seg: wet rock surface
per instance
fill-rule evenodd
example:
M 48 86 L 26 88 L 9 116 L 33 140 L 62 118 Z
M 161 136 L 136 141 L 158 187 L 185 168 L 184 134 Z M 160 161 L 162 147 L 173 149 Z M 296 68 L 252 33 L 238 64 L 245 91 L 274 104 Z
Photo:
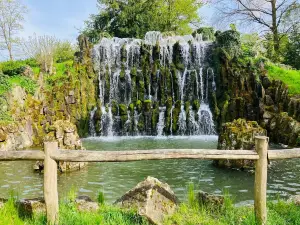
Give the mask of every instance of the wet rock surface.
M 130 208 L 137 209 L 139 214 L 147 218 L 151 223 L 156 224 L 161 224 L 166 216 L 170 216 L 174 213 L 176 209 L 178 204 L 178 200 L 174 193 L 168 184 L 160 182 L 158 179 L 151 177 L 147 177 L 147 179 L 141 182 L 135 187 L 129 191 L 119 199 L 115 203 L 115 204 L 124 208 Z
M 221 132 L 219 136 L 218 145 L 218 149 L 223 150 L 251 150 L 255 149 L 255 136 L 262 136 L 266 135 L 266 130 L 259 126 L 256 121 L 247 121 L 243 119 L 239 119 L 234 121 L 231 123 L 227 123 L 223 125 Z M 250 160 L 214 160 L 214 165 L 219 166 L 217 167 L 234 168 L 243 169 L 250 168 L 254 166 L 254 161 Z
M 78 135 L 76 126 L 70 122 L 69 121 L 59 120 L 61 121 L 56 121 L 52 126 L 48 127 L 48 132 L 44 140 L 47 141 L 57 141 L 59 149 L 67 151 L 74 150 L 85 150 Z M 87 163 L 83 162 L 63 162 L 59 161 L 58 166 L 59 171 L 64 172 L 69 172 L 81 169 L 87 165 Z M 43 162 L 38 161 L 34 166 L 34 169 L 39 171 L 43 170 Z

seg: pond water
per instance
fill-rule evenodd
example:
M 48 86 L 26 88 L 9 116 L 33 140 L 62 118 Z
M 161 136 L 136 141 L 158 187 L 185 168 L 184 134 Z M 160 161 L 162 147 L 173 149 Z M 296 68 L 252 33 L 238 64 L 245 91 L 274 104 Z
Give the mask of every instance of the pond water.
M 65 174 L 59 174 L 58 181 L 59 196 L 64 197 L 73 187 L 81 195 L 87 195 L 95 199 L 99 191 L 103 191 L 107 202 L 111 203 L 148 176 L 153 176 L 169 184 L 176 194 L 182 200 L 186 200 L 187 186 L 190 182 L 194 183 L 197 189 L 212 193 L 219 194 L 225 191 L 230 193 L 234 198 L 236 203 L 241 204 L 253 203 L 254 174 L 250 172 L 217 168 L 211 165 L 211 161 L 193 160 L 161 160 L 159 161 L 147 161 L 112 163 L 89 163 L 87 167 L 79 171 Z M 90 150 L 124 150 L 181 148 L 186 149 L 199 149 L 203 148 L 208 149 L 215 149 L 217 145 L 217 136 L 198 136 L 196 137 L 172 137 L 168 138 L 146 137 L 92 138 L 82 140 L 85 147 Z M 17 194 L 22 198 L 30 198 L 43 196 L 43 174 L 33 172 L 32 166 L 35 162 L 0 162 L 0 197 L 7 198 L 13 190 Z M 300 194 L 300 160 L 295 160 L 274 161 L 270 166 L 268 176 L 268 196 L 275 199 L 278 196 L 286 198 L 295 194 Z

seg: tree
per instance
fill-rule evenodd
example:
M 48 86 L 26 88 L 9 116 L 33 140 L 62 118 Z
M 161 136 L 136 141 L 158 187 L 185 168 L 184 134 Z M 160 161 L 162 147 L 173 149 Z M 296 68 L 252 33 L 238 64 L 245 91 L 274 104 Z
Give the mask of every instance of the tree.
M 90 16 L 90 20 L 86 21 L 86 26 L 82 33 L 85 33 L 93 43 L 99 40 L 99 36 L 108 36 L 106 35 L 121 37 L 119 38 L 128 37 L 143 38 L 147 31 L 157 31 L 166 32 L 173 31 L 178 34 L 182 34 L 191 33 L 192 30 L 190 24 L 200 22 L 200 19 L 197 10 L 203 5 L 197 0 L 126 0 L 128 1 L 120 0 L 98 0 L 99 14 Z
M 298 0 L 216 0 L 217 9 L 221 12 L 219 19 L 226 22 L 241 21 L 242 24 L 248 25 L 255 24 L 257 29 L 259 29 L 264 32 L 266 31 L 272 34 L 272 39 L 275 53 L 279 54 L 280 48 L 280 41 L 281 37 L 280 33 L 285 33 L 291 29 L 291 26 L 286 27 L 283 22 L 285 17 L 288 12 L 290 13 L 295 10 L 299 8 Z M 300 18 L 297 18 L 296 23 L 300 22 Z
M 76 47 L 73 45 L 68 41 L 57 41 L 57 45 L 55 49 L 54 58 L 55 62 L 59 63 L 74 59 L 74 55 L 76 51 Z
M 53 69 L 54 59 L 57 49 L 59 42 L 55 37 L 51 36 L 43 35 L 45 36 L 37 36 L 35 33 L 34 35 L 29 37 L 28 40 L 24 40 L 23 43 L 23 50 L 25 54 L 29 57 L 36 59 L 36 61 L 40 64 L 42 71 L 51 74 L 53 74 Z
M 22 23 L 24 20 L 24 15 L 27 11 L 27 8 L 18 0 L 0 0 L 0 46 L 2 49 L 6 49 L 8 51 L 10 60 L 13 60 L 13 49 L 15 45 L 19 44 L 19 38 L 18 40 L 17 35 L 23 28 Z

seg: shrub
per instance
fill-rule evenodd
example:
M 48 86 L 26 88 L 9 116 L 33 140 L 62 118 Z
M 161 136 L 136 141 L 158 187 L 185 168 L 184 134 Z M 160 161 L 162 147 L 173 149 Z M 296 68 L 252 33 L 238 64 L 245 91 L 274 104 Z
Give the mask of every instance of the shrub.
M 3 73 L 4 74 L 10 76 L 20 75 L 23 71 L 23 69 L 25 66 L 36 67 L 38 66 L 37 62 L 33 59 L 26 59 L 28 60 L 24 60 L 10 61 L 4 62 L 0 64 L 0 68 Z

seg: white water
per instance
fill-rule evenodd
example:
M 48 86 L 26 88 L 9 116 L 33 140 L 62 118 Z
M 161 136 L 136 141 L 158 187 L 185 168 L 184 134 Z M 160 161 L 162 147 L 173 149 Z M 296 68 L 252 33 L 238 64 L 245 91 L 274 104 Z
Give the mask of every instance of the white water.
M 118 115 L 112 115 L 112 103 L 123 104 L 129 106 L 133 102 L 132 98 L 143 101 L 146 99 L 153 101 L 160 101 L 158 93 L 161 81 L 166 85 L 166 77 L 160 78 L 160 69 L 165 68 L 171 70 L 171 66 L 173 62 L 173 47 L 178 41 L 180 56 L 180 62 L 184 66 L 184 70 L 177 70 L 176 74 L 171 73 L 171 84 L 172 108 L 170 112 L 171 122 L 169 129 L 169 133 L 173 135 L 172 123 L 173 121 L 173 113 L 176 101 L 180 100 L 182 104 L 177 124 L 179 128 L 177 134 L 184 135 L 215 134 L 212 114 L 209 107 L 209 99 L 210 91 L 216 92 L 216 85 L 214 72 L 207 63 L 206 58 L 207 47 L 211 44 L 202 40 L 202 36 L 197 34 L 195 38 L 191 35 L 163 37 L 161 33 L 156 31 L 146 33 L 144 40 L 138 39 L 126 38 L 122 39 L 118 38 L 102 38 L 98 45 L 95 45 L 93 52 L 93 61 L 95 70 L 99 75 L 99 97 L 101 104 L 102 117 L 101 118 L 101 135 L 110 136 L 120 133 L 117 129 L 119 119 Z M 155 45 L 159 45 L 159 66 L 157 69 L 156 79 L 158 83 L 154 86 L 151 76 L 149 82 L 145 88 L 144 98 L 140 100 L 139 91 L 136 91 L 136 96 L 133 96 L 133 80 L 131 76 L 131 69 L 134 68 L 140 73 L 144 71 L 141 67 L 142 53 L 142 47 L 145 51 L 149 51 L 149 59 L 152 66 L 154 62 L 152 58 L 154 51 Z M 146 116 L 141 112 L 141 118 L 136 109 L 132 119 L 128 113 L 128 119 L 125 124 L 125 130 L 131 124 L 133 132 L 127 135 L 139 135 L 139 131 L 138 124 L 144 124 L 144 121 L 138 121 Z M 188 118 L 184 109 L 184 104 L 188 101 L 198 101 L 201 108 L 197 111 L 191 108 Z M 163 131 L 165 127 L 165 113 L 160 112 L 160 119 L 156 126 L 157 135 L 163 135 Z M 92 112 L 90 112 L 90 132 L 94 135 L 95 126 L 93 120 Z M 122 71 L 125 71 L 125 85 L 120 76 Z M 174 93 L 174 85 L 178 86 L 179 93 Z M 173 82 L 173 76 L 177 77 L 177 84 Z M 146 82 L 143 77 L 141 82 Z M 153 92 L 153 97 L 151 94 L 151 89 Z M 140 134 L 144 134 L 143 129 Z M 109 90 L 105 89 L 109 86 Z M 190 77 L 195 75 L 195 78 Z M 160 102 L 161 105 L 165 104 Z
M 166 108 L 164 107 L 160 107 L 159 110 L 160 111 L 159 114 L 159 119 L 157 125 L 157 135 L 158 137 L 163 136 L 163 131 L 165 127 L 165 112 Z
M 95 107 L 90 113 L 90 118 L 89 122 L 90 134 L 91 137 L 95 137 L 96 135 L 96 133 L 94 121 L 94 117 L 97 110 L 97 107 Z

